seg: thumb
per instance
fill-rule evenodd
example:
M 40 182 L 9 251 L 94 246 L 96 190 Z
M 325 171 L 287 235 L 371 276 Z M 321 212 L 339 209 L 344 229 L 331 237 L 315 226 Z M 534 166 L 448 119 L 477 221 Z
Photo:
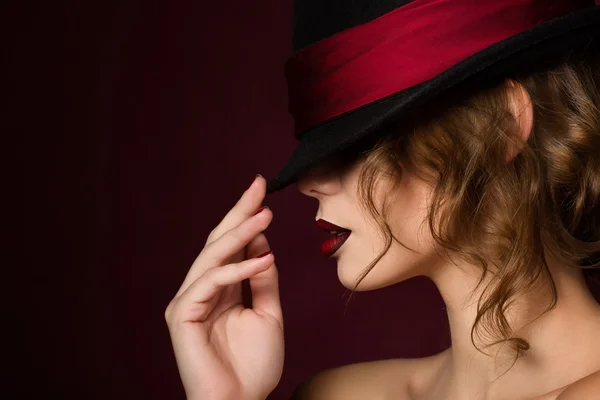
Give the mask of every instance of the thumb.
M 283 330 L 283 319 L 279 293 L 278 271 L 274 262 L 269 268 L 249 278 L 252 297 L 252 307 L 254 311 L 260 314 L 267 314 L 276 319 L 280 324 Z M 264 234 L 260 233 L 247 244 L 247 258 L 254 257 L 271 249 Z

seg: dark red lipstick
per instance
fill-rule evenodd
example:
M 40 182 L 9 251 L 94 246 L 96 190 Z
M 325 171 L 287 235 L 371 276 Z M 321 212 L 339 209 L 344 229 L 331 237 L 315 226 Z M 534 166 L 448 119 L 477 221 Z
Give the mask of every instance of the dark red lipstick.
M 322 219 L 316 221 L 317 226 L 332 235 L 331 237 L 322 242 L 320 249 L 323 254 L 328 257 L 332 256 L 344 243 L 347 240 L 351 233 L 349 229 L 344 228 Z

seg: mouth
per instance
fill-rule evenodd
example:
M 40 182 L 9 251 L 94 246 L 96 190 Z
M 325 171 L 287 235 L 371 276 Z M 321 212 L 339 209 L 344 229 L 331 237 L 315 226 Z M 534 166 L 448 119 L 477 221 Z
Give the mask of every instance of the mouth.
M 329 257 L 336 253 L 348 238 L 351 234 L 351 230 L 341 227 L 323 219 L 320 219 L 316 221 L 317 226 L 331 235 L 330 237 L 323 241 L 320 247 L 321 252 L 326 256 Z

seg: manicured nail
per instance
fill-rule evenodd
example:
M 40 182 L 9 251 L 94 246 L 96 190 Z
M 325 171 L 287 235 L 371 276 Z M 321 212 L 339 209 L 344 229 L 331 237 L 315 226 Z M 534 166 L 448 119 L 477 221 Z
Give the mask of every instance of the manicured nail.
M 257 256 L 256 258 L 260 258 L 268 255 L 272 253 L 272 250 L 265 252 Z
M 260 174 L 256 174 L 255 178 L 254 179 L 248 188 L 249 189 L 254 183 L 258 177 L 262 177 L 262 175 Z
M 259 213 L 263 211 L 263 210 L 268 208 L 268 206 L 263 206 L 254 213 L 253 216 L 258 214 Z

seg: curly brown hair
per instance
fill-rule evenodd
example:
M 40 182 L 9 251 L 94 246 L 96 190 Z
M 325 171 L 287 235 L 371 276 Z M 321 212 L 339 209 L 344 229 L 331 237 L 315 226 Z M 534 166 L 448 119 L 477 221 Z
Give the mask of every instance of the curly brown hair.
M 385 248 L 365 270 L 358 279 L 352 293 L 391 246 L 392 239 L 399 243 L 387 223 L 385 209 L 378 211 L 373 200 L 373 188 L 381 177 L 391 177 L 395 189 L 405 168 L 433 186 L 433 195 L 426 222 L 435 242 L 450 255 L 482 267 L 477 290 L 489 278 L 477 303 L 477 316 L 471 331 L 471 341 L 481 351 L 474 339 L 475 334 L 487 347 L 505 341 L 515 352 L 515 361 L 529 349 L 529 342 L 515 335 L 504 313 L 517 296 L 541 284 L 551 289 L 552 300 L 544 313 L 556 307 L 557 293 L 546 259 L 546 252 L 551 251 L 567 263 L 584 269 L 585 275 L 592 275 L 600 263 L 600 56 L 589 51 L 534 70 L 516 72 L 492 85 L 471 90 L 461 87 L 427 104 L 426 110 L 413 112 L 387 128 L 372 142 L 357 145 L 342 152 L 337 159 L 342 167 L 359 159 L 365 162 L 360 174 L 357 196 L 361 205 L 377 223 L 386 241 Z M 524 142 L 517 133 L 516 122 L 509 110 L 508 85 L 511 81 L 520 83 L 529 94 L 533 108 L 533 127 L 528 140 Z M 506 154 L 510 145 L 523 149 L 508 162 Z

